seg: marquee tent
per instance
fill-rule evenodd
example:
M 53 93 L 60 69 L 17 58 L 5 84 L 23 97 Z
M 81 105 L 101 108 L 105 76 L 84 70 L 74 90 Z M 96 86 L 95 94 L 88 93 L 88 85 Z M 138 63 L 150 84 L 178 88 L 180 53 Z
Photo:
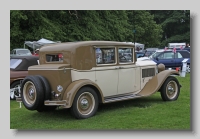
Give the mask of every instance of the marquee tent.
M 24 45 L 24 49 L 26 45 L 31 48 L 33 49 L 33 51 L 40 48 L 42 46 L 48 44 L 59 43 L 57 42 L 56 42 L 42 38 L 43 39 L 41 39 L 37 41 L 25 41 Z

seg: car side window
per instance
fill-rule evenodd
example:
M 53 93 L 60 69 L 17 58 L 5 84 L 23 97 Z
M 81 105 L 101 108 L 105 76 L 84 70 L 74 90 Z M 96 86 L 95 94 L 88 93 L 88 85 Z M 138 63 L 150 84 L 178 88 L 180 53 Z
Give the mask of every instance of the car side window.
M 160 59 L 173 59 L 174 57 L 174 53 L 172 52 L 165 52 L 161 54 L 157 57 Z
M 176 58 L 183 58 L 183 57 L 178 51 L 175 55 Z
M 113 47 L 110 47 L 112 48 L 96 48 L 96 61 L 97 65 L 100 64 L 115 64 L 116 62 L 116 58 L 115 49 L 117 48 Z
M 119 62 L 122 63 L 126 63 L 133 62 L 133 48 L 120 48 L 118 49 L 119 55 Z
M 189 58 L 190 56 L 190 52 L 186 51 L 180 51 L 180 53 L 182 56 L 182 58 Z

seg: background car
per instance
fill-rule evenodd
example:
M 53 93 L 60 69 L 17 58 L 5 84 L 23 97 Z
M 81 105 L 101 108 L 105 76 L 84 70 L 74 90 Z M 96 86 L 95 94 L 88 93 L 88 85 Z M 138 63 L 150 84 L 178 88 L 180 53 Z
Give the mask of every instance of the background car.
M 182 50 L 186 50 L 190 52 L 190 47 L 186 47 L 183 49 Z M 176 50 L 181 50 L 180 48 L 176 48 Z
M 28 55 L 32 55 L 31 51 L 29 49 L 21 48 L 15 48 L 17 49 L 13 49 L 10 53 L 10 56 L 19 56 Z
M 144 57 L 145 56 L 145 52 L 141 52 L 137 51 L 135 52 L 137 57 L 137 58 Z
M 165 65 L 166 69 L 170 68 L 174 69 L 178 67 L 182 68 L 183 63 L 181 62 L 185 59 L 189 59 L 187 61 L 187 72 L 190 72 L 190 52 L 186 50 L 176 50 L 176 52 L 175 52 L 172 50 L 158 50 L 148 58 L 150 58 L 150 59 L 157 63 L 157 65 L 161 63 Z
M 37 56 L 11 56 L 10 59 L 10 90 L 11 88 L 10 95 L 10 100 L 15 100 L 17 96 L 18 98 L 19 93 L 17 88 L 20 86 L 20 81 L 22 81 L 28 74 L 28 67 L 34 65 L 38 65 L 38 63 L 39 57 Z
M 145 56 L 148 57 L 154 53 L 155 51 L 156 53 L 156 50 L 160 49 L 158 48 L 146 48 L 145 52 Z

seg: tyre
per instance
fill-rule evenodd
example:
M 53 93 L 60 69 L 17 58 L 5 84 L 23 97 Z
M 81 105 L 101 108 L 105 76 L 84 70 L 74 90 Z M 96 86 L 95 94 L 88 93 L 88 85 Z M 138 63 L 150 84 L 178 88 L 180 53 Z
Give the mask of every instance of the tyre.
M 20 80 L 18 81 L 16 81 L 11 84 L 10 89 L 15 88 L 17 89 L 14 91 L 11 92 L 13 93 L 10 93 L 10 100 L 15 100 L 17 96 L 18 98 L 20 96 L 19 92 L 17 88 L 20 87 Z
M 36 77 L 37 77 L 41 80 L 44 91 L 44 100 L 50 100 L 51 94 L 51 89 L 50 85 L 48 81 L 45 77 L 40 75 L 36 75 Z M 56 106 L 45 106 L 43 102 L 43 105 L 41 106 L 36 109 L 38 112 L 42 112 L 54 110 L 58 107 Z
M 44 91 L 42 83 L 40 79 L 38 78 L 40 77 L 34 76 L 26 76 L 23 81 L 21 85 L 21 93 L 22 101 L 25 107 L 29 110 L 35 110 L 44 105 L 43 102 L 44 104 Z
M 169 76 L 165 81 L 162 86 L 160 90 L 161 92 L 161 96 L 164 102 L 165 101 L 173 101 L 178 99 L 180 92 L 180 86 L 178 81 L 175 77 L 171 76 Z
M 44 100 L 50 100 L 51 96 L 51 89 L 50 85 L 48 81 L 45 77 L 40 75 L 36 75 L 41 81 L 43 86 L 44 92 Z
M 98 102 L 98 97 L 96 93 L 92 88 L 88 87 L 83 87 L 85 88 L 81 88 L 77 93 L 75 97 L 71 108 L 70 109 L 71 113 L 75 118 L 79 119 L 83 119 L 91 117 L 95 114 L 98 108 L 99 103 Z

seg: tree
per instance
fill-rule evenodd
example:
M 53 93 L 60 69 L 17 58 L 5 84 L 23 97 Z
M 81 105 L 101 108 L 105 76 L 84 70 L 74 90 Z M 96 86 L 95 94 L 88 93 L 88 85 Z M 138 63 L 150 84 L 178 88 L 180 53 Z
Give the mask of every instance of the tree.
M 132 30 L 135 30 L 135 41 L 138 42 L 145 44 L 145 46 L 150 47 L 154 47 L 160 45 L 160 41 L 162 37 L 162 30 L 161 25 L 157 24 L 156 23 L 154 20 L 154 16 L 149 13 L 148 11 L 140 10 L 136 10 L 134 11 L 126 11 L 128 12 L 129 22 L 132 26 Z M 134 40 L 133 35 L 131 35 L 132 39 L 131 38 L 132 42 Z
M 179 42 L 190 42 L 190 11 L 188 10 L 170 10 L 166 11 L 160 10 L 159 10 L 150 11 L 150 13 L 154 15 L 154 19 L 156 22 L 156 23 L 161 25 L 163 30 L 162 39 L 162 45 L 164 46 L 168 44 L 166 43 Z

